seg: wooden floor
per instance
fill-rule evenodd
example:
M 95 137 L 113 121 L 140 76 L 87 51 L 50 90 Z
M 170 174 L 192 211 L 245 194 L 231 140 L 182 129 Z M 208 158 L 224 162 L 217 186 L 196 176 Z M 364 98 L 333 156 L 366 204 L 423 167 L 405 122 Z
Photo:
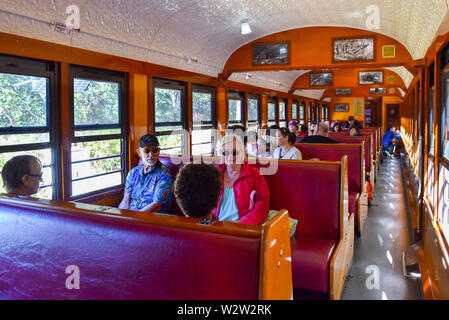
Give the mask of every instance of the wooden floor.
M 350 270 L 341 299 L 346 300 L 418 300 L 423 299 L 420 279 L 412 278 L 403 276 L 403 253 L 411 245 L 410 238 L 411 232 L 409 220 L 409 213 L 406 195 L 403 184 L 400 161 L 398 158 L 391 159 L 387 158 L 382 164 L 377 179 L 373 204 L 369 211 L 367 221 L 362 236 L 356 237 L 353 263 Z M 376 274 L 379 280 L 376 284 Z

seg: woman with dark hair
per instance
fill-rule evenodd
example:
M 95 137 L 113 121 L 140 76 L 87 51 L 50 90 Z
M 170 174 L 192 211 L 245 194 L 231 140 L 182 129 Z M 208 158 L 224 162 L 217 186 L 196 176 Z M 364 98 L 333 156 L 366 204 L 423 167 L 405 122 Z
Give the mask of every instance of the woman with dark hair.
M 359 127 L 355 126 L 351 127 L 349 132 L 350 136 L 362 136 L 359 130 Z
M 279 128 L 276 133 L 276 142 L 278 146 L 275 150 L 273 154 L 273 159 L 277 159 L 302 160 L 302 154 L 294 145 L 296 141 L 296 135 L 292 132 L 285 128 Z
M 334 124 L 333 128 L 332 126 L 332 131 L 335 132 L 343 132 L 343 129 L 340 122 L 338 121 L 337 120 Z

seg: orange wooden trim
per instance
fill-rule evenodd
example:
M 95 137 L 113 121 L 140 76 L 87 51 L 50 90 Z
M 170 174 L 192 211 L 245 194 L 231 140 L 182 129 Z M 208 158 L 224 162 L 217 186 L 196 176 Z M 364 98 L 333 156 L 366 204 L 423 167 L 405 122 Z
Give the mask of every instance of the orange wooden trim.
M 69 202 L 39 199 L 30 197 L 25 199 L 12 198 L 4 195 L 0 196 L 0 202 L 19 207 L 24 207 L 38 209 L 59 214 L 70 214 L 87 216 L 118 221 L 131 221 L 141 223 L 146 223 L 156 225 L 209 232 L 251 238 L 260 238 L 262 234 L 262 230 L 260 226 L 255 226 L 226 221 L 216 222 L 210 226 L 206 226 L 197 224 L 201 219 L 171 215 L 123 210 L 117 208 L 111 207 L 100 206 L 75 202 Z
M 262 232 L 260 256 L 259 289 L 259 299 L 264 300 L 292 300 L 293 296 L 292 273 L 291 250 L 290 242 L 289 221 L 288 211 L 283 209 L 280 213 L 273 217 L 267 222 L 262 225 Z
M 62 166 L 60 173 L 62 186 L 62 199 L 68 201 L 71 195 L 71 166 L 69 165 L 71 162 L 71 146 L 69 136 L 70 138 L 70 112 L 69 89 L 69 64 L 62 62 L 60 65 L 60 75 L 59 73 L 60 90 L 59 94 L 60 100 L 60 138 L 62 150 L 61 155 L 61 163 L 65 164 L 67 165 Z

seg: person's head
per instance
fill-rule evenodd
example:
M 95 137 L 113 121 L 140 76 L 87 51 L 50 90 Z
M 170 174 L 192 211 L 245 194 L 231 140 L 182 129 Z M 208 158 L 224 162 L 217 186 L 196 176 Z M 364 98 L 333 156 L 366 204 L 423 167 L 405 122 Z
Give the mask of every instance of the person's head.
M 185 215 L 189 217 L 209 219 L 213 210 L 216 206 L 221 192 L 222 183 L 220 170 L 213 165 L 201 163 L 202 164 L 188 164 L 181 168 L 175 180 L 174 187 L 174 193 L 178 204 Z
M 2 170 L 2 177 L 4 185 L 8 193 L 18 195 L 28 196 L 37 193 L 39 189 L 40 183 L 42 180 L 43 169 L 41 161 L 38 158 L 31 155 L 19 155 L 21 156 L 16 156 L 7 161 Z
M 243 142 L 239 136 L 230 134 L 223 137 L 219 142 L 217 150 L 222 159 L 222 162 L 228 165 L 236 165 L 243 164 L 245 156 L 245 150 Z
M 304 124 L 302 124 L 301 127 L 301 132 L 308 132 L 308 126 Z
M 296 133 L 299 131 L 298 122 L 295 120 L 291 120 L 288 125 L 290 131 Z
M 341 125 L 342 124 L 338 121 L 334 123 L 333 130 L 334 132 L 338 132 L 342 131 Z
M 147 167 L 150 166 L 154 166 L 158 161 L 160 150 L 159 143 L 157 137 L 153 135 L 148 134 L 141 137 L 139 141 L 139 149 L 137 149 L 137 152 L 142 161 L 143 165 Z
M 360 132 L 357 126 L 352 126 L 354 127 L 351 127 L 349 132 L 350 136 L 356 136 L 360 135 Z
M 245 145 L 247 144 L 247 137 L 245 133 L 245 128 L 241 125 L 230 125 L 226 130 L 226 134 L 232 134 L 237 135 L 241 138 Z
M 278 146 L 284 147 L 288 145 L 292 145 L 294 144 L 296 140 L 296 136 L 295 133 L 291 132 L 286 128 L 281 128 L 277 130 L 276 135 L 276 142 Z
M 349 116 L 348 118 L 348 122 L 350 123 L 351 126 L 354 122 L 354 120 L 355 120 L 353 116 Z
M 281 128 L 279 126 L 275 124 L 276 125 L 271 125 L 265 132 L 265 139 L 267 142 L 268 143 L 275 143 L 276 141 L 276 131 Z
M 393 132 L 396 132 L 396 128 L 393 124 L 392 126 L 390 126 L 389 130 Z
M 317 129 L 316 135 L 324 136 L 327 137 L 329 132 L 329 125 L 325 122 L 320 122 L 318 126 L 318 131 Z

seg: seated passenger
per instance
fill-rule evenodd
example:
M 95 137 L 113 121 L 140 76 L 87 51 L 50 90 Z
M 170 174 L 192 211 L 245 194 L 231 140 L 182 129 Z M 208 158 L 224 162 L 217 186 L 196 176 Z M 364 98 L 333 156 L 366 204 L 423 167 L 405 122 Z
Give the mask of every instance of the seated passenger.
M 43 169 L 41 161 L 37 157 L 30 155 L 20 155 L 12 158 L 3 166 L 2 175 L 3 183 L 8 196 L 18 197 L 22 196 L 25 197 L 30 196 L 38 192 L 40 184 L 42 181 Z
M 142 162 L 141 164 L 131 170 L 127 176 L 124 197 L 119 206 L 120 209 L 126 209 L 138 211 L 168 213 L 170 209 L 172 200 L 172 195 L 173 179 L 168 168 L 159 161 L 159 155 L 160 151 L 158 139 L 153 135 L 143 135 L 139 142 L 139 148 L 137 152 Z
M 309 129 L 308 134 L 308 136 L 312 136 L 316 134 L 317 126 L 317 121 L 312 121 L 311 120 Z
M 358 127 L 356 126 L 352 127 L 351 127 L 349 132 L 350 136 L 362 136 L 360 132 Z
M 299 134 L 296 139 L 296 143 L 297 143 L 305 137 L 308 136 L 308 126 L 304 124 L 302 124 L 301 127 Z
M 338 143 L 338 142 L 328 137 L 329 131 L 329 127 L 327 123 L 325 122 L 320 122 L 316 135 L 306 137 L 301 140 L 300 143 Z
M 177 202 L 184 214 L 189 217 L 205 219 L 210 219 L 212 214 L 213 209 L 217 206 L 218 199 L 222 188 L 221 174 L 220 170 L 213 165 L 203 164 L 189 164 L 182 167 L 177 175 L 174 185 L 174 192 Z
M 218 147 L 219 152 L 222 156 L 222 163 L 219 167 L 223 184 L 217 207 L 213 210 L 213 219 L 235 221 L 246 224 L 257 225 L 261 223 L 268 215 L 269 211 L 269 190 L 266 182 L 264 178 L 256 168 L 249 164 L 244 162 L 244 148 L 243 143 L 238 136 L 228 135 L 220 140 Z
M 398 143 L 401 138 L 400 134 L 396 134 L 396 128 L 393 124 L 389 129 L 384 135 L 382 139 L 382 146 L 383 152 L 389 156 L 391 156 L 394 152 L 395 147 L 394 140 L 392 139 L 397 139 Z
M 350 116 L 349 115 L 348 120 L 346 124 L 346 128 L 349 129 L 354 126 L 359 128 L 360 130 L 362 127 L 362 126 L 358 120 L 354 120 L 356 119 L 352 116 Z
M 341 123 L 338 121 L 337 120 L 334 124 L 334 125 L 332 129 L 333 132 L 343 132 L 343 130 L 341 126 Z
M 294 145 L 296 141 L 296 135 L 292 132 L 285 128 L 279 128 L 276 133 L 276 141 L 278 146 L 275 150 L 273 154 L 273 159 L 297 160 L 302 160 L 302 154 Z
M 299 136 L 299 129 L 298 122 L 295 120 L 291 120 L 288 125 L 288 129 L 295 134 L 296 137 Z
M 266 142 L 266 157 L 271 158 L 275 149 L 277 148 L 276 141 L 276 132 L 280 127 L 277 125 L 271 125 L 265 132 L 265 136 L 263 137 Z

